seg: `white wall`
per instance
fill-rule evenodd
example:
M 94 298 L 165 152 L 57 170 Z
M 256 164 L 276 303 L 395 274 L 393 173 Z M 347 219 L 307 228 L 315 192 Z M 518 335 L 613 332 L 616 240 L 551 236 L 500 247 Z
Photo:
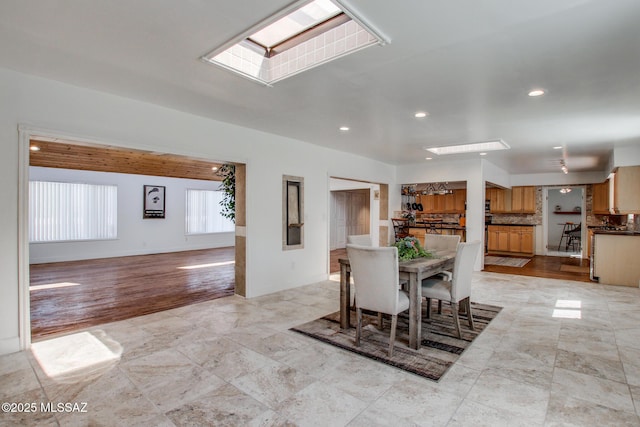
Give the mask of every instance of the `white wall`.
M 30 167 L 30 180 L 118 185 L 118 238 L 114 240 L 98 240 L 94 241 L 35 243 L 30 244 L 30 263 L 40 263 L 157 253 L 231 246 L 235 245 L 235 234 L 231 232 L 199 235 L 185 235 L 185 195 L 187 189 L 214 190 L 218 189 L 220 182 L 210 181 L 87 171 L 34 167 Z M 142 219 L 142 191 L 143 185 L 157 185 L 166 187 L 166 211 L 164 219 Z
M 395 167 L 368 159 L 294 140 L 228 124 L 129 99 L 6 70 L 0 68 L 0 145 L 4 154 L 0 159 L 0 196 L 3 201 L 0 212 L 0 354 L 19 350 L 19 288 L 18 237 L 19 145 L 18 128 L 21 124 L 26 132 L 41 130 L 69 138 L 118 146 L 179 154 L 217 161 L 233 161 L 246 163 L 247 224 L 246 229 L 247 296 L 253 297 L 320 281 L 328 278 L 329 176 L 389 184 L 395 182 Z M 282 251 L 282 174 L 305 177 L 305 236 L 304 249 Z

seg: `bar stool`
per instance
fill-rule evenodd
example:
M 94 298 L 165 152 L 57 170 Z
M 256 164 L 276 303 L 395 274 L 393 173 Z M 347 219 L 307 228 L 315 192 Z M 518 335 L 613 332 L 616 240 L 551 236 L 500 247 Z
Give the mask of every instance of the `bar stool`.
M 566 222 L 563 226 L 561 237 L 557 250 L 560 251 L 562 244 L 563 240 L 565 240 L 565 251 L 567 251 L 570 245 L 575 250 L 576 243 L 580 244 L 580 229 L 581 223 L 576 226 L 574 222 Z

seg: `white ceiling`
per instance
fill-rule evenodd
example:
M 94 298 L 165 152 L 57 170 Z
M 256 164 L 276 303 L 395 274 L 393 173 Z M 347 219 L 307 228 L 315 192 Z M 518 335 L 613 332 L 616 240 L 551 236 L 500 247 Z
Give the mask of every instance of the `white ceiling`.
M 564 156 L 571 172 L 604 170 L 611 148 L 640 142 L 640 0 L 350 0 L 344 1 L 391 40 L 389 45 L 372 47 L 266 87 L 199 60 L 202 56 L 288 4 L 289 0 L 223 1 L 219 0 L 111 0 L 102 2 L 81 0 L 1 0 L 0 5 L 0 66 L 174 108 L 179 110 L 293 138 L 398 165 L 426 162 L 425 146 L 466 143 L 503 138 L 513 149 L 490 154 L 485 158 L 512 173 L 559 172 L 558 160 Z M 549 93 L 539 98 L 527 97 L 528 90 L 541 86 Z M 427 110 L 431 116 L 420 121 L 412 116 L 416 110 Z M 431 162 L 475 156 L 469 154 L 435 158 Z M 347 134 L 337 131 L 342 124 L 352 128 Z M 552 150 L 555 145 L 564 145 L 564 150 Z

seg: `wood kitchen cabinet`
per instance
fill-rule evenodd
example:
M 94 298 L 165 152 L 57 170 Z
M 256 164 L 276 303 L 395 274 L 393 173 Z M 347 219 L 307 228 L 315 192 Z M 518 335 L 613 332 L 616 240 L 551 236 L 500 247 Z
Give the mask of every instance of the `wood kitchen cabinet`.
M 510 227 L 511 229 L 509 233 L 509 252 L 531 254 L 532 256 L 534 251 L 533 244 L 533 227 L 525 226 L 519 227 Z
M 466 189 L 459 189 L 454 191 L 454 205 L 455 205 L 454 209 L 456 213 L 465 213 L 466 211 L 466 199 L 467 193 Z
M 593 214 L 598 214 L 609 215 L 609 179 L 603 183 L 595 184 L 592 185 L 592 208 Z
M 486 189 L 486 197 L 490 204 L 490 213 L 504 213 L 510 211 L 511 201 L 510 191 L 504 189 L 492 187 Z
M 509 230 L 509 226 L 497 226 L 490 225 L 488 228 L 488 251 L 493 252 L 509 252 Z
M 536 213 L 536 186 L 514 186 L 511 191 L 511 212 L 518 213 Z
M 489 252 L 514 253 L 521 254 L 534 255 L 535 246 L 534 245 L 534 226 L 512 226 L 488 225 L 488 243 L 487 248 Z
M 613 200 L 612 213 L 621 214 L 640 214 L 640 166 L 632 166 L 630 167 L 620 167 L 614 175 L 613 184 Z

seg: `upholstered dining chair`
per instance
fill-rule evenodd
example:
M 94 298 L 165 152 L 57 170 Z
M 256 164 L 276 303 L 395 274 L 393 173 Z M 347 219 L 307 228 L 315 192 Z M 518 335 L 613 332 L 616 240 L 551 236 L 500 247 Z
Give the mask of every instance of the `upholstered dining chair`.
M 458 235 L 425 234 L 423 248 L 437 256 L 448 255 L 456 255 L 457 247 L 460 241 L 460 236 Z
M 371 235 L 370 234 L 367 234 L 363 235 L 351 235 L 347 236 L 347 244 L 352 244 L 364 246 L 373 246 L 372 241 Z
M 362 329 L 362 309 L 391 315 L 391 326 L 389 348 L 388 353 L 390 358 L 393 354 L 397 324 L 397 314 L 409 309 L 409 299 L 407 293 L 399 289 L 398 253 L 396 247 L 371 247 L 348 244 L 347 249 L 355 289 L 357 320 L 356 338 L 355 343 L 359 347 Z M 382 315 L 377 317 L 382 323 Z M 379 328 L 383 327 L 380 322 Z
M 474 331 L 474 324 L 470 304 L 472 275 L 475 262 L 480 250 L 481 244 L 479 241 L 458 244 L 454 264 L 452 280 L 441 280 L 434 278 L 428 278 L 422 281 L 422 296 L 426 298 L 427 308 L 427 317 L 430 317 L 431 303 L 432 298 L 437 300 L 450 302 L 455 327 L 458 338 L 461 338 L 461 334 L 459 318 L 459 305 L 462 301 L 462 307 L 466 312 L 470 329 Z

